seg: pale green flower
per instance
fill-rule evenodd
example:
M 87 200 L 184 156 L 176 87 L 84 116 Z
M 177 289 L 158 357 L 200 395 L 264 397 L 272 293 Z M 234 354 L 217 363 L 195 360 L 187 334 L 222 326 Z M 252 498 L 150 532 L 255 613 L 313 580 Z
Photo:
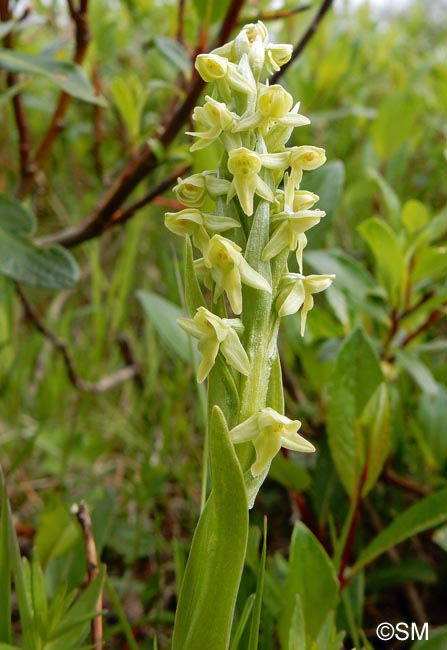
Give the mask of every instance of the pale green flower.
M 264 86 L 258 95 L 257 106 L 257 110 L 253 114 L 241 119 L 233 129 L 236 132 L 259 127 L 264 136 L 268 132 L 269 128 L 274 125 L 279 125 L 282 127 L 293 128 L 309 124 L 310 120 L 305 116 L 298 114 L 299 106 L 299 102 L 292 110 L 293 102 L 293 98 L 282 86 L 278 85 Z
M 224 232 L 230 229 L 240 227 L 240 223 L 232 218 L 204 213 L 195 208 L 189 208 L 175 213 L 166 213 L 165 218 L 165 224 L 168 229 L 175 234 L 182 236 L 191 236 L 195 246 L 205 254 L 210 240 L 209 233 L 217 233 Z
M 291 251 L 296 251 L 299 241 L 299 236 L 320 222 L 321 218 L 325 217 L 325 212 L 317 209 L 313 210 L 304 209 L 296 212 L 290 213 L 283 212 L 276 215 L 272 222 L 275 228 L 271 237 L 264 249 L 262 255 L 262 259 L 266 261 L 274 257 L 287 248 Z
M 311 452 L 315 451 L 314 446 L 297 433 L 302 423 L 297 420 L 293 421 L 271 408 L 265 408 L 235 427 L 230 432 L 230 438 L 235 445 L 252 440 L 256 453 L 256 460 L 251 468 L 251 472 L 254 477 L 259 475 L 270 466 L 271 462 L 282 446 L 292 451 Z
M 276 302 L 276 308 L 280 317 L 293 314 L 297 312 L 302 306 L 301 317 L 301 335 L 304 336 L 307 314 L 312 308 L 314 304 L 313 294 L 323 291 L 329 287 L 335 278 L 334 274 L 304 276 L 303 274 L 286 273 L 281 280 L 279 287 L 279 293 Z
M 224 130 L 231 130 L 237 119 L 237 115 L 229 110 L 225 103 L 218 102 L 210 96 L 206 96 L 206 103 L 201 107 L 199 106 L 194 109 L 192 116 L 195 121 L 202 129 L 201 131 L 190 132 L 186 132 L 186 134 L 200 139 L 189 150 L 194 151 L 199 150 L 204 148 L 219 138 Z
M 271 292 L 271 288 L 267 280 L 252 268 L 247 262 L 241 253 L 241 248 L 230 240 L 216 234 L 210 240 L 207 252 L 204 256 L 204 266 L 209 269 L 216 286 L 215 299 L 225 291 L 234 314 L 240 314 L 242 310 L 242 282 L 254 288 Z
M 230 99 L 231 95 L 230 89 L 245 94 L 251 93 L 256 90 L 238 70 L 236 65 L 232 63 L 226 58 L 216 54 L 211 53 L 207 54 L 199 54 L 196 60 L 195 66 L 200 75 L 205 82 L 217 82 L 219 90 L 225 99 Z
M 290 44 L 277 44 L 267 43 L 265 50 L 265 69 L 268 75 L 270 75 L 277 71 L 290 60 L 293 52 L 293 46 Z
M 248 375 L 250 371 L 250 362 L 236 331 L 243 332 L 243 325 L 240 319 L 221 319 L 204 307 L 199 307 L 193 319 L 183 318 L 178 318 L 177 322 L 182 329 L 195 338 L 199 340 L 198 347 L 202 357 L 197 374 L 197 379 L 199 383 L 203 382 L 214 365 L 219 349 L 222 353 L 228 364 L 244 375 Z
M 285 185 L 285 206 L 292 206 L 295 190 L 302 180 L 303 171 L 313 170 L 323 165 L 326 160 L 325 150 L 317 146 L 304 146 L 292 147 L 289 151 L 291 171 L 289 176 Z
M 201 174 L 195 174 L 183 180 L 180 178 L 177 179 L 177 184 L 173 189 L 176 193 L 178 200 L 187 207 L 198 208 L 202 206 L 207 197 L 207 190 L 204 176 Z
M 259 175 L 262 165 L 262 160 L 259 154 L 243 147 L 229 152 L 228 165 L 228 169 L 233 175 L 232 185 L 227 196 L 228 202 L 236 193 L 243 211 L 248 216 L 253 215 L 253 201 L 255 193 L 268 201 L 273 201 L 274 197 L 273 193 L 269 186 L 263 181 Z

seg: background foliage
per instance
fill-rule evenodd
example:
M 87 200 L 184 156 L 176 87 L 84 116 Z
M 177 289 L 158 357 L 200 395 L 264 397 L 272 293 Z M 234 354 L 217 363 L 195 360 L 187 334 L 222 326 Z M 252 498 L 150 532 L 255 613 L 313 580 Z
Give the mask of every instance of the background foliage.
M 60 3 L 37 3 L 21 20 L 21 6 L 8 16 L 2 4 L 0 67 L 5 81 L 1 94 L 0 251 L 0 454 L 22 553 L 33 558 L 22 579 L 36 585 L 30 604 L 20 592 L 19 564 L 12 559 L 25 647 L 81 647 L 59 639 L 80 621 L 70 608 L 62 632 L 57 632 L 57 606 L 85 581 L 85 549 L 70 504 L 83 498 L 90 504 L 96 545 L 107 568 L 105 634 L 108 647 L 168 648 L 177 594 L 201 499 L 203 397 L 193 382 L 193 352 L 174 320 L 182 311 L 180 248 L 163 227 L 164 211 L 178 205 L 168 189 L 172 174 L 188 166 L 197 172 L 217 164 L 218 147 L 189 154 L 190 139 L 180 134 L 167 149 L 159 143 L 160 126 L 188 90 L 193 50 L 212 41 L 229 3 L 188 2 L 182 19 L 175 3 L 92 0 L 88 8 L 89 48 L 76 47 L 86 73 L 72 64 L 73 22 Z M 251 514 L 252 527 L 232 648 L 338 649 L 343 630 L 345 647 L 381 647 L 374 630 L 382 620 L 427 622 L 439 629 L 429 644 L 417 643 L 414 649 L 445 648 L 446 551 L 447 415 L 445 240 L 447 213 L 445 206 L 445 53 L 441 3 L 412 2 L 404 11 L 387 14 L 340 3 L 319 25 L 317 33 L 282 80 L 312 122 L 293 144 L 313 143 L 326 148 L 328 163 L 307 178 L 305 188 L 316 192 L 328 216 L 309 238 L 306 272 L 336 272 L 337 280 L 309 315 L 306 337 L 299 337 L 299 320 L 288 316 L 281 336 L 287 415 L 303 420 L 303 432 L 319 449 L 314 459 L 279 456 Z M 53 235 L 93 213 L 104 191 L 148 139 L 156 161 L 131 198 L 145 205 L 131 214 L 119 203 L 106 231 L 66 250 Z M 317 10 L 317 4 L 268 23 L 278 42 L 297 42 Z M 41 146 L 62 89 L 74 97 L 47 153 Z M 20 156 L 13 101 L 19 95 L 29 131 L 29 151 Z M 101 576 L 77 602 L 84 622 L 91 616 Z M 21 627 L 15 614 L 12 636 L 5 617 L 0 622 L 0 642 L 18 642 Z M 274 10 L 265 2 L 243 7 L 242 23 Z M 4 501 L 2 519 L 3 559 L 14 535 Z M 259 559 L 263 514 L 268 518 L 267 565 Z M 30 637 L 41 635 L 52 619 L 54 634 L 39 645 Z M 259 612 L 262 620 L 258 645 L 251 645 Z M 48 622 L 25 619 L 46 612 Z M 7 39 L 16 18 L 13 44 Z M 152 203 L 144 198 L 159 186 Z

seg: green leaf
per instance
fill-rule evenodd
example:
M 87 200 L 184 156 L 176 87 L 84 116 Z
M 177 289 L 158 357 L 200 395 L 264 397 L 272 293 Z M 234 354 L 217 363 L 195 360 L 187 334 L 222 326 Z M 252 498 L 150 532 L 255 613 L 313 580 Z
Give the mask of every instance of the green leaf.
M 358 228 L 361 235 L 364 240 L 369 246 L 374 257 L 376 273 L 379 281 L 388 293 L 392 305 L 397 307 L 404 284 L 406 269 L 404 256 L 397 236 L 388 224 L 380 218 L 373 217 L 362 222 Z
M 311 641 L 315 640 L 328 614 L 336 606 L 338 595 L 338 583 L 332 563 L 320 543 L 302 522 L 297 522 L 294 528 L 291 541 L 291 550 L 286 588 L 286 606 L 280 619 L 279 631 L 282 647 L 287 648 L 289 639 L 289 631 L 296 602 L 296 595 L 300 595 L 306 628 L 306 638 Z
M 48 606 L 45 581 L 42 569 L 38 559 L 38 555 L 35 551 L 32 556 L 31 569 L 31 584 L 33 608 L 35 613 L 35 616 L 39 629 L 45 633 L 47 629 Z
M 310 485 L 310 478 L 309 473 L 294 461 L 295 456 L 285 457 L 281 454 L 277 454 L 273 460 L 269 472 L 269 479 L 274 479 L 285 488 L 298 491 L 302 491 L 308 489 Z
M 355 574 L 380 555 L 405 540 L 421 532 L 439 525 L 447 521 L 447 488 L 436 492 L 420 500 L 394 519 L 390 525 L 378 534 L 364 550 L 351 570 L 351 574 Z
M 428 210 L 422 202 L 411 199 L 404 204 L 401 217 L 402 220 L 408 233 L 411 234 L 418 231 L 428 223 L 429 219 Z
M 399 366 L 405 370 L 414 380 L 421 390 L 430 395 L 436 395 L 439 391 L 440 388 L 427 366 L 422 362 L 418 355 L 406 349 L 396 350 L 396 357 Z
M 0 523 L 0 603 L 2 603 L 0 610 L 0 642 L 4 642 L 8 643 L 12 641 L 11 620 L 11 573 L 9 543 L 8 521 L 7 510 L 7 494 L 5 486 L 0 485 L 1 498 Z
M 228 427 L 221 411 L 216 405 L 212 411 L 210 426 L 210 452 L 212 483 L 212 491 L 201 516 L 195 532 L 181 590 L 174 628 L 173 650 L 196 650 L 200 648 L 212 648 L 216 650 L 227 650 L 230 636 L 236 598 L 244 563 L 248 531 L 248 516 L 247 501 L 241 468 L 228 435 Z
M 293 611 L 289 634 L 287 650 L 306 650 L 306 633 L 305 620 L 300 596 L 296 594 L 295 602 L 295 606 Z
M 98 575 L 88 586 L 65 614 L 51 634 L 50 641 L 45 647 L 45 650 L 58 650 L 62 643 L 75 648 L 83 641 L 88 631 L 88 627 L 87 623 L 98 614 L 96 608 L 99 596 L 103 588 L 104 578 L 104 570 L 102 567 Z
M 385 96 L 380 105 L 377 117 L 372 126 L 372 138 L 375 149 L 378 155 L 382 161 L 388 161 L 413 135 L 416 131 L 414 128 L 418 115 L 421 109 L 422 103 L 417 93 L 411 93 L 406 89 L 404 90 L 398 90 Z
M 397 229 L 400 225 L 401 211 L 401 203 L 397 195 L 392 188 L 379 172 L 372 168 L 368 168 L 367 173 L 368 177 L 372 179 L 376 184 L 381 192 L 388 215 L 389 220 Z
M 362 434 L 359 421 L 367 404 L 383 379 L 378 358 L 369 340 L 361 329 L 356 329 L 346 340 L 338 352 L 330 384 L 328 389 L 327 422 L 330 449 L 333 460 L 341 481 L 349 495 L 353 495 L 358 487 L 365 459 L 365 451 L 361 452 L 358 446 L 362 444 Z
M 158 295 L 144 290 L 138 290 L 137 296 L 143 308 L 150 318 L 153 325 L 162 340 L 170 351 L 186 362 L 192 364 L 190 339 L 186 333 L 177 325 L 176 319 L 183 316 L 183 312 L 177 305 Z
M 266 563 L 267 535 L 267 520 L 265 516 L 264 520 L 263 541 L 261 560 L 259 564 L 257 579 L 256 595 L 252 615 L 248 648 L 248 650 L 258 650 L 259 635 L 261 620 L 262 603 L 264 590 L 265 567 Z
M 365 497 L 374 486 L 381 472 L 389 452 L 390 436 L 390 401 L 386 384 L 382 382 L 373 395 L 364 412 L 362 418 L 362 422 L 366 438 L 365 445 L 368 450 L 368 473 L 362 491 L 362 497 Z
M 229 0 L 194 0 L 194 4 L 199 20 L 206 24 L 218 22 L 223 19 L 229 5 Z
M 231 645 L 229 650 L 239 650 L 239 645 L 249 617 L 253 608 L 254 603 L 256 594 L 251 594 L 247 599 L 243 610 L 237 625 Z
M 155 44 L 157 48 L 166 60 L 174 66 L 174 68 L 182 72 L 186 75 L 189 76 L 191 72 L 191 60 L 189 54 L 179 42 L 173 39 L 162 36 L 155 38 Z
M 33 244 L 30 238 L 35 228 L 35 221 L 33 215 L 26 210 L 21 204 L 4 195 L 0 195 L 0 272 L 16 281 L 35 286 L 51 289 L 59 289 L 73 286 L 79 280 L 80 272 L 74 259 L 63 247 L 53 246 L 45 248 Z
M 33 613 L 30 604 L 28 592 L 28 588 L 25 576 L 18 543 L 12 519 L 9 503 L 6 498 L 6 512 L 9 542 L 9 554 L 14 582 L 22 630 L 22 638 L 24 650 L 34 650 L 35 646 L 35 635 Z M 6 485 L 0 466 L 0 487 L 3 496 L 6 492 Z
M 87 102 L 103 106 L 107 106 L 106 101 L 102 97 L 95 95 L 95 91 L 82 68 L 72 62 L 56 60 L 42 54 L 30 54 L 12 51 L 8 49 L 0 49 L 0 68 L 15 73 L 24 73 L 32 75 L 41 75 L 47 78 L 59 86 L 63 91 L 72 96 Z
M 436 629 L 430 627 L 429 635 L 429 639 L 421 640 L 416 641 L 411 647 L 411 650 L 444 650 L 447 646 L 447 626 L 443 626 Z
M 16 20 L 9 20 L 4 22 L 0 23 L 0 39 L 2 39 L 13 30 L 17 22 Z

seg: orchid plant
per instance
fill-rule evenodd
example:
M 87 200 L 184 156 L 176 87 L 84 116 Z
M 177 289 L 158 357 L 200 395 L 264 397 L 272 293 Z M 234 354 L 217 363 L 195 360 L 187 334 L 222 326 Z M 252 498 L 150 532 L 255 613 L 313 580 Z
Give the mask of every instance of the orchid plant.
M 195 68 L 212 89 L 203 106 L 195 108 L 193 115 L 198 130 L 188 134 L 196 139 L 190 150 L 196 151 L 218 141 L 223 150 L 219 168 L 180 179 L 174 189 L 185 210 L 165 215 L 168 230 L 185 238 L 185 295 L 189 318 L 180 318 L 177 324 L 198 341 L 199 360 L 197 381 L 208 380 L 208 416 L 207 439 L 211 467 L 212 489 L 198 523 L 182 585 L 176 617 L 173 650 L 197 650 L 201 648 L 225 650 L 229 647 L 234 609 L 246 551 L 249 511 L 280 447 L 299 452 L 313 452 L 315 447 L 298 433 L 301 423 L 285 416 L 277 338 L 281 317 L 301 311 L 301 332 L 304 336 L 307 315 L 314 303 L 314 295 L 330 286 L 335 275 L 303 275 L 303 251 L 307 243 L 306 233 L 326 215 L 313 207 L 319 196 L 300 188 L 304 172 L 316 169 L 325 162 L 325 150 L 311 145 L 285 147 L 294 129 L 310 123 L 299 111 L 299 105 L 281 85 L 268 85 L 268 77 L 291 58 L 291 45 L 270 43 L 266 27 L 261 22 L 245 25 L 233 41 L 207 54 L 198 55 Z M 290 252 L 296 256 L 298 272 L 288 269 Z

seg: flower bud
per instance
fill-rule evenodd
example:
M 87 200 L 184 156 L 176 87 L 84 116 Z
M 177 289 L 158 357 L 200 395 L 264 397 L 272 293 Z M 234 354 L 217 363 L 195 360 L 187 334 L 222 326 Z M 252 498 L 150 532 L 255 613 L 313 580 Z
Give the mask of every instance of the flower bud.
M 258 101 L 258 109 L 264 117 L 276 118 L 280 118 L 290 111 L 293 105 L 293 97 L 281 86 L 276 84 L 268 87 L 260 94 Z

